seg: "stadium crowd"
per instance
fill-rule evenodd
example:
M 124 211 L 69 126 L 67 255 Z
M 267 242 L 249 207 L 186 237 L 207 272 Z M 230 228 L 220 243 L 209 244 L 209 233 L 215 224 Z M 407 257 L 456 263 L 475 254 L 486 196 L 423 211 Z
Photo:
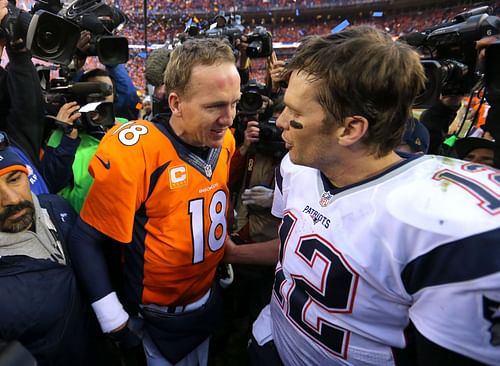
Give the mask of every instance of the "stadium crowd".
M 388 32 L 395 37 L 418 31 L 422 31 L 450 19 L 462 10 L 463 6 L 457 6 L 446 8 L 433 8 L 394 14 L 388 14 L 382 17 L 375 17 L 364 15 L 355 15 L 347 19 L 351 25 L 372 25 Z M 296 42 L 308 35 L 317 34 L 326 34 L 343 20 L 333 16 L 324 15 L 307 22 L 299 22 L 292 18 L 273 19 L 268 23 L 264 21 L 252 20 L 245 22 L 245 33 L 251 32 L 257 25 L 261 25 L 271 32 L 274 42 L 291 43 Z M 131 48 L 130 59 L 127 65 L 134 83 L 139 90 L 144 91 L 145 85 L 144 75 L 140 71 L 144 66 L 144 24 L 141 15 L 131 17 L 134 21 L 129 22 L 123 30 L 121 34 L 129 39 L 129 43 L 143 48 Z M 148 44 L 170 45 L 177 35 L 185 30 L 186 23 L 189 18 L 180 11 L 174 14 L 179 15 L 177 20 L 164 15 L 148 18 Z M 254 78 L 262 81 L 264 77 L 264 72 L 261 61 L 253 65 Z M 212 20 L 198 16 L 199 23 Z

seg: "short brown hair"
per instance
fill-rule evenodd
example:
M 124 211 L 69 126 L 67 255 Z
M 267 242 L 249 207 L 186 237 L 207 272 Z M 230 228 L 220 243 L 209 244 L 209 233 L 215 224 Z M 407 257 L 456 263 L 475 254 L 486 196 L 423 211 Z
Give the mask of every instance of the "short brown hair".
M 299 48 L 287 67 L 288 74 L 294 71 L 307 73 L 311 82 L 319 82 L 320 86 L 317 90 L 317 99 L 327 115 L 325 123 L 328 126 L 339 124 L 347 117 L 357 115 L 365 117 L 369 122 L 369 129 L 362 141 L 370 147 L 377 156 L 384 156 L 400 144 L 408 116 L 415 98 L 423 87 L 425 80 L 425 74 L 418 55 L 410 46 L 392 40 L 389 34 L 368 26 L 360 26 L 335 34 L 323 36 L 314 36 L 306 38 Z
M 170 59 L 165 70 L 164 77 L 164 81 L 167 93 L 174 91 L 180 94 L 184 94 L 190 81 L 192 71 L 195 66 L 202 65 L 210 66 L 215 64 L 228 63 L 235 63 L 235 58 L 232 50 L 228 42 L 220 39 L 203 38 L 201 39 L 189 39 L 174 49 L 170 55 Z

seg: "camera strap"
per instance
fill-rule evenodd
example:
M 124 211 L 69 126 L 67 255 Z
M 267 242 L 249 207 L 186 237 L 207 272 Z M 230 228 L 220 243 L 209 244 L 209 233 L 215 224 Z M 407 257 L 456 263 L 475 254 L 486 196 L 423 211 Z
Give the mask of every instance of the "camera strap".
M 255 149 L 249 149 L 252 150 L 248 152 L 247 157 L 247 161 L 245 174 L 243 190 L 249 188 L 250 182 L 251 176 L 252 178 L 252 173 L 254 169 L 256 161 L 256 154 L 254 150 Z

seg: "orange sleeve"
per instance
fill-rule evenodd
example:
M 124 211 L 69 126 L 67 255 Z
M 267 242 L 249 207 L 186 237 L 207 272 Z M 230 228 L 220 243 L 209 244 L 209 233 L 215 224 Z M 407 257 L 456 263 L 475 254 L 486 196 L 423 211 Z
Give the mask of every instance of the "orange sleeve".
M 118 126 L 108 132 L 101 142 L 89 166 L 89 173 L 95 178 L 82 208 L 80 215 L 84 221 L 102 233 L 122 243 L 129 243 L 132 239 L 132 234 L 135 214 L 145 198 L 146 182 L 146 171 L 143 147 L 143 141 L 148 139 L 146 135 L 140 136 L 136 144 L 127 146 L 121 142 L 118 132 L 125 128 Z

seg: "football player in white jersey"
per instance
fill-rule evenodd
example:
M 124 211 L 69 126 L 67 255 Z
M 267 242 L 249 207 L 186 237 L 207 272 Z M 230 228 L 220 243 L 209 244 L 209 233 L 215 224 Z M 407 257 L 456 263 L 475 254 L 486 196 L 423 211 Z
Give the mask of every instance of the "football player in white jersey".
M 273 296 L 270 305 L 263 310 L 253 327 L 253 339 L 250 348 L 254 364 L 279 365 L 409 365 L 500 365 L 500 172 L 487 166 L 443 157 L 400 155 L 393 152 L 401 140 L 412 103 L 426 79 L 418 55 L 406 45 L 393 41 L 389 35 L 369 27 L 354 27 L 338 34 L 311 37 L 304 41 L 287 67 L 290 77 L 285 99 L 286 108 L 278 120 L 289 150 L 281 165 L 275 191 L 273 214 L 282 218 L 279 241 L 236 246 L 228 240 L 225 260 L 232 262 L 277 262 Z M 393 350 L 411 347 L 415 353 L 403 363 Z M 414 325 L 411 344 L 405 337 L 405 328 Z

